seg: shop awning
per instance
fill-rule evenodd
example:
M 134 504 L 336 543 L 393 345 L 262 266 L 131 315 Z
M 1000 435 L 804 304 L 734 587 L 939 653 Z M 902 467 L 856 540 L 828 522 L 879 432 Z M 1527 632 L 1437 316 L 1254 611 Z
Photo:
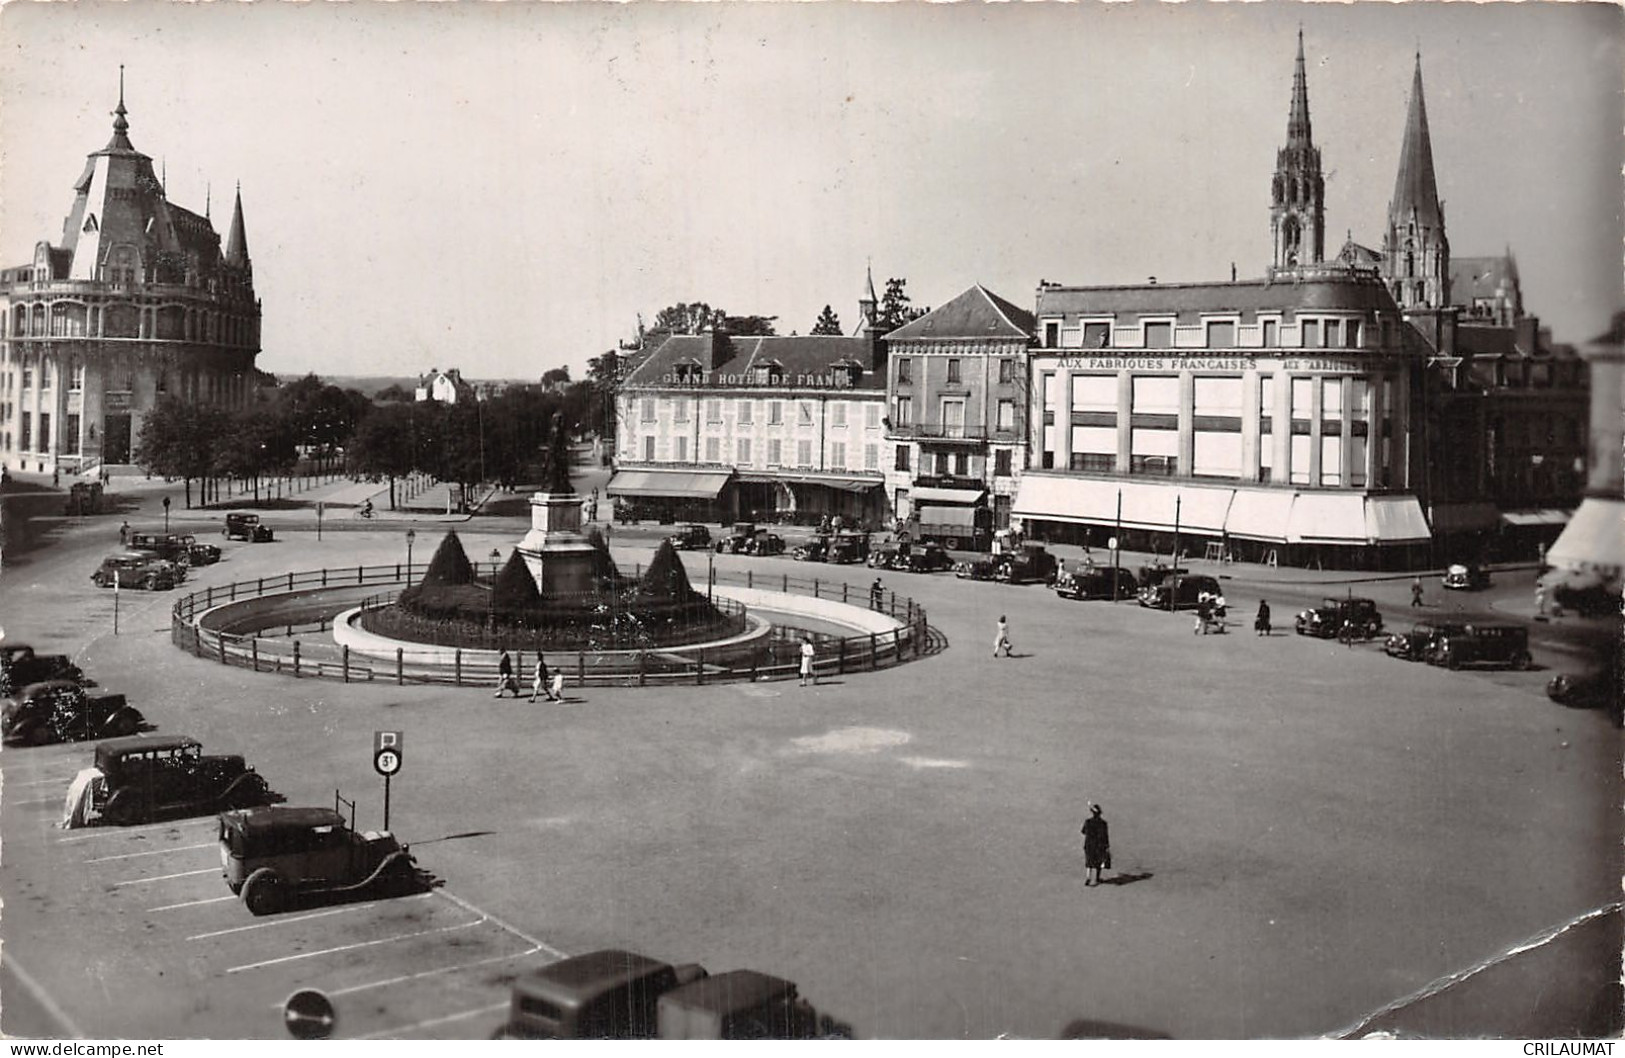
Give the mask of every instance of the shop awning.
M 1413 495 L 1369 496 L 1365 498 L 1365 524 L 1368 541 L 1378 544 L 1395 544 L 1427 542 L 1432 536 L 1418 501 Z
M 959 505 L 945 505 L 929 504 L 916 507 L 914 514 L 917 521 L 923 524 L 961 526 L 971 530 L 976 527 L 976 508 Z
M 1363 494 L 1299 493 L 1294 500 L 1287 526 L 1286 540 L 1290 543 L 1326 543 L 1339 544 L 1366 543 L 1368 539 Z
M 1012 503 L 1011 515 L 1015 517 L 1066 522 L 1110 525 L 1114 522 L 1119 486 L 1118 482 L 1053 475 L 1045 475 L 1028 472 L 1022 476 Z
M 607 491 L 610 495 L 642 497 L 664 497 L 694 499 L 715 499 L 730 477 L 730 472 L 695 472 L 652 470 L 624 470 L 617 473 L 608 484 Z
M 1545 555 L 1547 563 L 1562 570 L 1596 573 L 1603 582 L 1618 582 L 1625 563 L 1625 500 L 1601 497 L 1587 497 L 1574 513 L 1567 526 Z
M 1500 516 L 1502 522 L 1507 525 L 1519 527 L 1566 524 L 1570 518 L 1569 512 L 1557 509 L 1538 509 L 1532 510 L 1504 511 Z
M 1435 504 L 1429 512 L 1433 531 L 1438 534 L 1494 529 L 1500 523 L 1500 513 L 1493 504 L 1485 503 Z
M 1024 474 L 1011 507 L 1013 517 L 1107 525 L 1117 524 L 1119 500 L 1121 496 L 1121 524 L 1126 528 L 1173 531 L 1177 517 L 1179 529 L 1217 534 L 1223 530 L 1235 489 L 1141 482 L 1044 476 Z
M 783 481 L 795 486 L 820 486 L 855 492 L 864 492 L 884 485 L 880 478 L 868 478 L 844 475 L 804 474 L 780 475 L 776 480 Z
M 1126 527 L 1171 531 L 1177 526 L 1181 530 L 1218 534 L 1223 531 L 1235 490 L 1224 488 L 1209 488 L 1128 482 L 1123 484 L 1123 509 L 1122 524 Z
M 1232 537 L 1272 542 L 1285 542 L 1291 511 L 1296 493 L 1290 490 L 1241 488 L 1235 491 L 1224 530 Z
M 986 494 L 986 489 L 963 489 L 928 487 L 918 487 L 911 490 L 910 497 L 916 504 L 963 505 L 974 506 L 982 502 Z

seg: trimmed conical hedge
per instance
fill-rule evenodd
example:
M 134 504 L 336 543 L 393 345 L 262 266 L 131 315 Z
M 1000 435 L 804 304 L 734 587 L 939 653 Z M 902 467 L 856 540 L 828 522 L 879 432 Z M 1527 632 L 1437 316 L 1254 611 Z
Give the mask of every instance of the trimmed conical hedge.
M 474 570 L 455 531 L 449 531 L 439 545 L 427 568 L 425 575 L 419 583 L 420 587 L 431 587 L 470 584 L 474 578 Z
M 680 557 L 669 540 L 664 540 L 658 547 L 648 568 L 639 582 L 638 594 L 647 598 L 679 600 L 687 600 L 695 595 Z
M 507 613 L 520 613 L 538 608 L 542 603 L 542 597 L 527 564 L 516 549 L 497 575 L 493 589 L 494 593 L 493 605 L 497 611 Z
M 584 534 L 588 543 L 593 547 L 595 552 L 593 570 L 595 579 L 601 584 L 613 585 L 619 580 L 619 572 L 612 558 L 607 541 L 598 526 L 590 526 Z

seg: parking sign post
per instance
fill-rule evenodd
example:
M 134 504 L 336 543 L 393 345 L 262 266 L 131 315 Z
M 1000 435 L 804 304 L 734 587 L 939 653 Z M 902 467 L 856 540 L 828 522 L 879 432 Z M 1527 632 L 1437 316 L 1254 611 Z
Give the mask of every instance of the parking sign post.
M 384 805 L 383 830 L 390 831 L 390 786 L 392 776 L 400 770 L 403 762 L 403 733 L 398 731 L 375 731 L 373 759 L 375 770 L 384 777 Z

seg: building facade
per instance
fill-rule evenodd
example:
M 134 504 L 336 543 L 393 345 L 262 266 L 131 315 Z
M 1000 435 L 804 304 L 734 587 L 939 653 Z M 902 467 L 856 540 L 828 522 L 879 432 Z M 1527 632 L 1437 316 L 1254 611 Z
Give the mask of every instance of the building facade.
M 32 262 L 0 272 L 0 465 L 29 472 L 84 472 L 102 464 L 129 464 L 144 419 L 165 395 L 235 408 L 249 402 L 254 386 L 254 362 L 260 346 L 261 305 L 256 297 L 239 190 L 224 250 L 207 212 L 201 216 L 169 202 L 149 158 L 132 147 L 122 89 L 109 144 L 91 154 L 77 182 L 60 244 L 39 241 Z
M 864 336 L 733 336 L 723 331 L 669 337 L 648 353 L 624 380 L 617 397 L 617 457 L 608 492 L 625 516 L 724 523 L 736 520 L 811 523 L 830 515 L 878 526 L 890 517 L 884 491 L 885 344 L 872 329 Z
M 986 528 L 1007 527 L 1017 484 L 1025 461 L 1028 411 L 1028 355 L 1034 341 L 1033 315 L 978 285 L 887 335 L 888 458 L 885 487 L 896 518 L 924 524 L 983 523 Z

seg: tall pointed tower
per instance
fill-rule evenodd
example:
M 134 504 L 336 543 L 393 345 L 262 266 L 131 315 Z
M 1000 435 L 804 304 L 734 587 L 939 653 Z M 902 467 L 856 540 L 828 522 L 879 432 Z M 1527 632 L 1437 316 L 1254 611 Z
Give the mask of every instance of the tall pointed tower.
M 1318 264 L 1324 260 L 1324 181 L 1319 150 L 1313 145 L 1307 91 L 1303 37 L 1300 27 L 1286 143 L 1278 152 L 1276 168 L 1272 183 L 1271 218 L 1274 269 L 1292 268 L 1302 264 Z
M 243 269 L 250 277 L 252 271 L 247 242 L 244 222 L 240 186 L 240 182 L 237 187 L 232 217 L 229 229 L 225 252 L 226 263 L 235 267 Z
M 1383 247 L 1383 276 L 1402 310 L 1439 309 L 1449 304 L 1448 280 L 1450 265 L 1443 207 L 1439 202 L 1424 99 L 1420 55 L 1418 50 L 1397 177 Z

